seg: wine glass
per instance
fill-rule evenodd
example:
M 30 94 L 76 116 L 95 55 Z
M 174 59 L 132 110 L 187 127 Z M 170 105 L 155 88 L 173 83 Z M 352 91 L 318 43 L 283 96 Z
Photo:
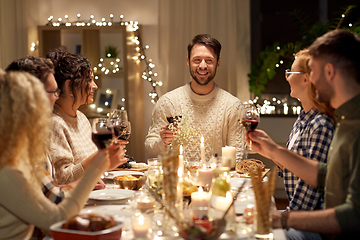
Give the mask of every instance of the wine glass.
M 109 128 L 109 125 L 108 118 L 94 118 L 92 122 L 92 139 L 93 141 L 99 149 L 103 149 L 108 147 L 112 145 L 113 134 L 111 128 Z
M 241 115 L 239 121 L 243 126 L 247 132 L 251 132 L 255 130 L 257 127 L 260 120 L 260 114 L 258 109 L 254 104 L 248 103 L 249 104 L 244 104 L 244 108 L 241 111 Z M 248 151 L 251 152 L 252 150 L 251 148 L 252 142 L 250 139 L 250 143 L 248 147 Z
M 114 109 L 110 111 L 109 120 L 109 127 L 112 129 L 113 133 L 114 141 L 117 142 L 117 139 L 127 140 L 130 138 L 131 130 L 131 125 L 128 119 L 127 110 L 122 110 Z

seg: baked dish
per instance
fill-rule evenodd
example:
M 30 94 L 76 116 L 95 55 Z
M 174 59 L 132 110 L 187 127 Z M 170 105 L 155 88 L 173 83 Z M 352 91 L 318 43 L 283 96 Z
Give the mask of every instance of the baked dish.
M 62 225 L 62 229 L 66 229 L 77 230 L 81 231 L 94 232 L 104 230 L 116 226 L 116 223 L 112 216 L 104 214 L 101 214 L 89 213 L 87 214 L 82 214 L 74 216 Z

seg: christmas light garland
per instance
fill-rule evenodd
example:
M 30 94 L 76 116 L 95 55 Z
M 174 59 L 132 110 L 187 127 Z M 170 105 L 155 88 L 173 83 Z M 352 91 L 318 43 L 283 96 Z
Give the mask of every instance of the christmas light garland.
M 139 28 L 137 21 L 124 21 L 124 15 L 119 15 L 120 21 L 118 22 L 114 22 L 114 15 L 110 13 L 110 21 L 106 21 L 106 19 L 102 17 L 101 21 L 96 21 L 94 15 L 90 15 L 89 21 L 80 20 L 81 15 L 79 12 L 77 15 L 77 20 L 72 22 L 69 21 L 69 16 L 65 14 L 65 22 L 62 18 L 58 18 L 55 22 L 53 16 L 49 16 L 46 26 L 50 26 L 57 27 L 64 26 L 69 27 L 74 26 L 78 27 L 95 26 L 111 26 L 117 24 L 124 26 L 126 26 L 126 30 L 129 31 L 137 32 L 137 36 L 135 36 L 132 40 L 136 45 L 135 51 L 136 49 L 137 54 L 133 57 L 134 61 L 144 61 L 145 65 L 145 70 L 143 71 L 142 78 L 150 83 L 152 87 L 152 89 L 149 95 L 151 98 L 151 102 L 155 104 L 159 98 L 157 93 L 156 86 L 162 86 L 162 81 L 156 81 L 155 79 L 158 75 L 154 70 L 155 64 L 151 61 L 153 60 L 146 57 L 145 50 L 149 49 L 149 45 L 143 46 L 137 31 Z M 111 65 L 112 71 L 106 66 L 104 65 L 102 57 L 99 64 L 93 68 L 96 73 L 98 69 L 106 74 L 111 73 L 115 73 L 119 71 L 118 67 Z M 32 42 L 31 51 L 35 50 L 37 46 Z M 117 59 L 116 62 L 120 61 L 120 59 Z M 116 65 L 116 63 L 113 64 Z

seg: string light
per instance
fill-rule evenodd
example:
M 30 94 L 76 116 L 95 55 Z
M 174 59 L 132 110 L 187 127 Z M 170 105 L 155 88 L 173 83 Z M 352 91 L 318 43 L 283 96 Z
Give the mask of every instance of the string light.
M 115 24 L 119 24 L 123 26 L 126 26 L 126 30 L 136 32 L 139 28 L 137 21 L 124 21 L 124 15 L 119 15 L 120 21 L 116 23 L 113 21 L 114 16 L 111 12 L 109 22 L 107 22 L 105 18 L 101 18 L 101 21 L 96 21 L 95 16 L 91 14 L 88 21 L 80 21 L 81 14 L 79 12 L 77 15 L 77 21 L 71 22 L 70 23 L 68 15 L 65 15 L 66 23 L 62 22 L 62 18 L 58 18 L 58 22 L 53 22 L 54 16 L 49 16 L 47 25 L 55 27 L 59 27 L 61 25 L 65 25 L 66 27 L 75 26 L 77 27 L 94 26 L 102 27 L 111 26 Z M 156 103 L 159 98 L 156 89 L 157 86 L 162 86 L 162 81 L 156 81 L 155 78 L 159 75 L 153 70 L 155 65 L 152 60 L 147 58 L 145 51 L 150 48 L 149 45 L 142 46 L 139 36 L 135 36 L 132 41 L 135 45 L 135 50 L 138 54 L 132 57 L 134 61 L 144 61 L 145 65 L 145 68 L 143 72 L 142 78 L 147 81 L 151 84 L 152 88 L 151 92 L 149 94 L 152 103 Z M 110 66 L 106 66 L 102 57 L 99 61 L 98 65 L 93 68 L 94 72 L 95 73 L 101 72 L 106 75 L 110 73 L 114 74 L 123 69 L 119 67 L 120 58 L 116 58 L 116 62 L 110 62 Z M 35 51 L 37 45 L 33 46 L 32 44 L 31 51 Z M 98 113 L 103 110 L 102 108 L 97 108 Z M 94 79 L 99 79 L 99 77 L 96 73 Z

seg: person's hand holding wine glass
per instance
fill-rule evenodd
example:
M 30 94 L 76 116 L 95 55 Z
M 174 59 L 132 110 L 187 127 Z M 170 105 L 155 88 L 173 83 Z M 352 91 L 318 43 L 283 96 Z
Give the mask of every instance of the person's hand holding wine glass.
M 96 145 L 100 150 L 105 149 L 107 150 L 110 162 L 109 161 L 109 166 L 108 170 L 111 170 L 124 163 L 127 162 L 127 158 L 124 157 L 126 152 L 125 148 L 128 141 L 124 140 L 120 140 L 115 143 L 113 135 L 114 130 L 111 126 L 110 122 L 108 118 L 94 118 L 92 124 L 92 139 Z
M 260 115 L 258 109 L 254 104 L 248 103 L 249 104 L 244 104 L 244 106 L 242 110 L 241 109 L 241 113 L 239 121 L 244 127 L 245 129 L 248 133 L 254 131 L 257 127 L 260 120 Z M 252 151 L 251 146 L 251 141 L 250 139 L 250 143 L 248 146 L 248 152 L 250 152 Z
M 167 145 L 171 145 L 172 141 L 173 141 L 175 132 L 180 121 L 182 117 L 180 114 L 175 113 L 175 108 L 168 108 L 166 111 L 166 119 L 168 124 L 162 126 L 160 132 L 160 136 L 163 142 Z

